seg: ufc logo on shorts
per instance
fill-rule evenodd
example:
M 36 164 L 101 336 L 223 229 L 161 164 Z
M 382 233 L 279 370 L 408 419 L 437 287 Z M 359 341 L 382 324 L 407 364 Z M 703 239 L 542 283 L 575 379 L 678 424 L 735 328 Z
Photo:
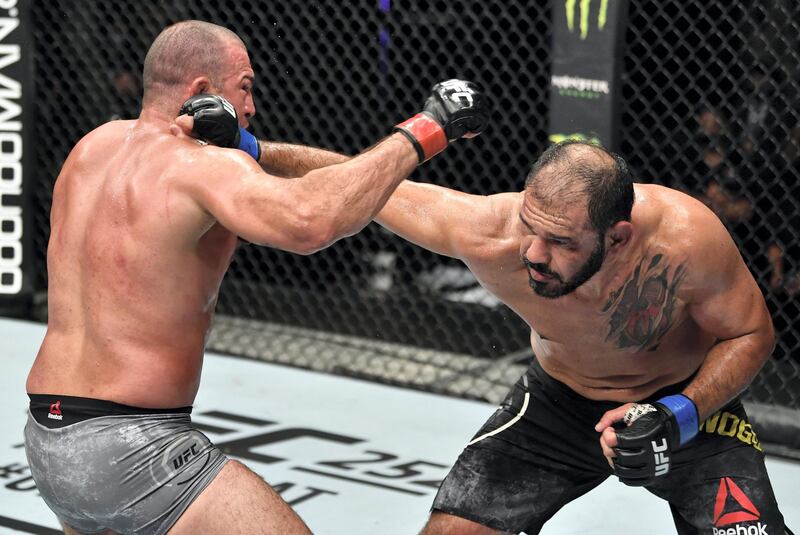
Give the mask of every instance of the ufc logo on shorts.
M 661 438 L 661 444 L 657 444 L 656 441 L 651 441 L 651 445 L 654 453 L 655 467 L 655 476 L 662 476 L 668 473 L 669 469 L 669 457 L 662 453 L 667 450 L 668 446 L 665 438 Z
M 453 100 L 462 99 L 466 100 L 467 104 L 471 106 L 473 103 L 473 99 L 472 92 L 464 81 L 458 80 L 449 80 L 441 83 L 443 88 L 448 91 L 452 91 L 448 97 Z

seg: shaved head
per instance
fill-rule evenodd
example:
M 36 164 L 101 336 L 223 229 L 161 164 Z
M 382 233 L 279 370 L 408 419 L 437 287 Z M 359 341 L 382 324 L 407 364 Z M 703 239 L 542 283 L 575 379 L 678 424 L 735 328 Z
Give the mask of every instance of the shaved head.
M 621 157 L 596 144 L 579 141 L 567 141 L 550 146 L 534 164 L 526 180 L 526 193 L 532 195 L 544 209 L 559 211 L 571 205 L 586 202 L 589 214 L 589 220 L 595 230 L 602 234 L 615 223 L 622 220 L 629 221 L 633 202 L 633 182 L 626 163 Z
M 166 28 L 156 37 L 145 58 L 143 71 L 144 105 L 158 98 L 170 98 L 198 76 L 207 76 L 212 84 L 218 86 L 225 71 L 227 57 L 224 51 L 232 44 L 246 47 L 239 37 L 233 32 L 221 26 L 201 21 L 190 20 L 177 23 Z

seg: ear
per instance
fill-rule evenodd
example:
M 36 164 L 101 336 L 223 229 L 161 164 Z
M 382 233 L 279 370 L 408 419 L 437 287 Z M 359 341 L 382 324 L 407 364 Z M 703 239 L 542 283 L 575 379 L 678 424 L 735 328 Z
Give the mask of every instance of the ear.
M 189 86 L 190 96 L 193 96 L 202 93 L 207 93 L 211 92 L 212 85 L 208 77 L 204 76 L 199 76 L 192 80 Z
M 633 235 L 633 225 L 628 221 L 620 221 L 610 227 L 606 234 L 609 241 L 608 246 L 609 249 L 622 249 L 629 243 Z

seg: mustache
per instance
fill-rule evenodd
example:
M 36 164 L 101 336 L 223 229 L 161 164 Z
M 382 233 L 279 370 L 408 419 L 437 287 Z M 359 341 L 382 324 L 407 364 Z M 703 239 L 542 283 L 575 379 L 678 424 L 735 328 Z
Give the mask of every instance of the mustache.
M 522 256 L 521 259 L 524 264 L 527 268 L 532 269 L 544 275 L 553 277 L 560 281 L 562 280 L 559 275 L 550 269 L 547 265 L 539 263 L 533 263 L 529 261 L 526 257 Z

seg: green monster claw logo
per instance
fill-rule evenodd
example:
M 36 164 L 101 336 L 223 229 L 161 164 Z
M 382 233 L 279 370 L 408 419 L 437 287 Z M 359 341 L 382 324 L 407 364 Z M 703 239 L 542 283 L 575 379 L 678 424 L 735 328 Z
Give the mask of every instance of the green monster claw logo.
M 568 30 L 574 31 L 575 27 L 575 20 L 576 8 L 580 10 L 580 19 L 579 24 L 581 40 L 585 40 L 588 36 L 589 24 L 590 7 L 592 0 L 565 0 L 565 4 Z M 608 0 L 600 0 L 600 7 L 598 15 L 597 26 L 599 30 L 603 30 L 607 20 Z M 580 1 L 579 6 L 575 6 Z
M 559 143 L 563 141 L 570 140 L 586 141 L 592 143 L 600 145 L 601 142 L 598 136 L 592 135 L 588 135 L 581 133 L 573 133 L 569 134 L 559 133 L 555 133 L 548 136 L 550 143 Z

